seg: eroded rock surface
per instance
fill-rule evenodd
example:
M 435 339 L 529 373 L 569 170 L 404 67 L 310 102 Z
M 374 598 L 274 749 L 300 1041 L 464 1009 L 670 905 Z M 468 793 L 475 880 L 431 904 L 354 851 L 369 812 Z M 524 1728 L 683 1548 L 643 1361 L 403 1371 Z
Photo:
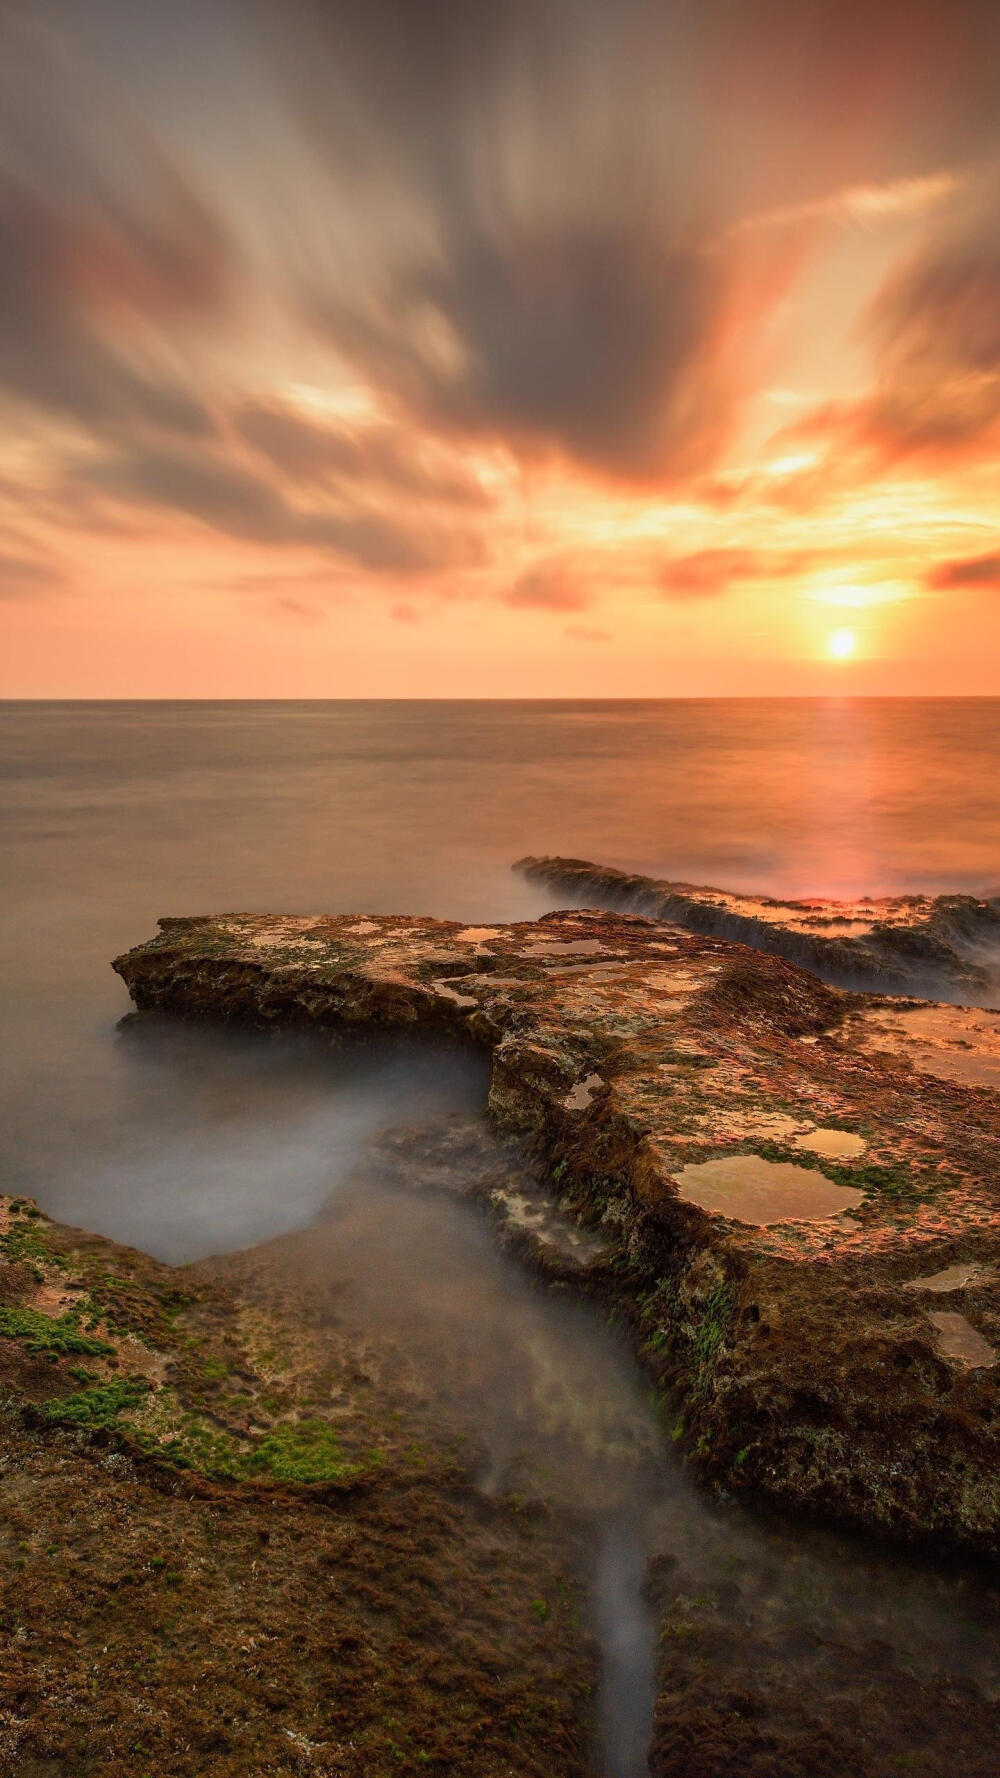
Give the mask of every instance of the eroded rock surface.
M 423 918 L 230 916 L 163 921 L 160 936 L 115 962 L 138 1007 L 275 1029 L 305 1028 L 337 1041 L 346 1035 L 451 1033 L 492 1051 L 491 1115 L 499 1128 L 531 1141 L 563 1206 L 599 1244 L 581 1268 L 583 1285 L 613 1298 L 660 1390 L 682 1411 L 687 1448 L 704 1475 L 724 1490 L 762 1493 L 785 1506 L 902 1537 L 996 1550 L 1000 1544 L 1000 1371 L 982 1357 L 1000 1346 L 999 1098 L 990 1088 L 941 1079 L 876 1042 L 888 1003 L 841 992 L 783 959 L 664 921 L 581 910 L 489 930 Z M 753 1156 L 850 1191 L 848 1213 L 806 1215 L 798 1197 L 788 1218 L 713 1213 L 683 1197 L 683 1169 L 736 1156 Z M 908 1286 L 956 1267 L 970 1267 L 946 1301 Z M 962 1317 L 979 1342 L 966 1338 L 962 1353 L 940 1314 Z M 508 1212 L 527 1226 L 545 1211 L 530 1203 Z
M 792 960 L 840 986 L 982 1004 L 1000 1000 L 1000 902 L 964 895 L 863 898 L 853 902 L 826 900 L 785 900 L 653 879 L 582 860 L 553 857 L 525 857 L 516 868 L 569 903 L 631 912 L 676 923 L 696 933 L 726 937 Z

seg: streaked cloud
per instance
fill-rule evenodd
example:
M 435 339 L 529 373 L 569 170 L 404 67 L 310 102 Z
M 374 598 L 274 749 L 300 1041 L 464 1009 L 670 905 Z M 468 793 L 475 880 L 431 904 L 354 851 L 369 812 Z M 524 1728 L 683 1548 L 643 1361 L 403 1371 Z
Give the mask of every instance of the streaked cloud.
M 301 484 L 374 486 L 396 490 L 413 497 L 452 505 L 488 509 L 493 503 L 491 493 L 455 452 L 446 451 L 438 442 L 422 438 L 412 430 L 382 422 L 364 425 L 326 422 L 307 417 L 287 403 L 255 401 L 245 403 L 230 416 L 235 431 L 245 444 L 292 480 Z
M 732 234 L 763 229 L 794 227 L 805 222 L 825 221 L 870 228 L 885 222 L 918 217 L 955 199 L 969 184 L 968 174 L 946 170 L 921 177 L 894 179 L 884 184 L 851 186 L 798 204 L 781 206 L 742 218 L 732 226 Z
M 308 546 L 327 551 L 377 573 L 421 574 L 483 561 L 486 547 L 477 533 L 405 518 L 354 504 L 340 508 L 300 506 L 289 501 L 282 489 L 262 475 L 211 449 L 182 451 L 142 446 L 119 454 L 85 459 L 75 467 L 75 480 L 114 502 L 155 508 L 196 521 L 235 539 L 273 546 Z
M 487 689 L 497 653 L 522 634 L 556 688 L 560 649 L 577 662 L 595 642 L 588 687 L 618 651 L 638 666 L 664 648 L 733 668 L 813 650 L 825 603 L 852 605 L 886 648 L 923 647 L 946 602 L 910 596 L 933 588 L 993 588 L 1000 474 L 1000 10 L 989 0 L 843 0 L 648 6 L 647 0 L 470 0 L 463 6 L 396 0 L 204 0 L 197 8 L 118 0 L 50 0 L 0 8 L 0 538 L 0 592 L 23 640 L 22 670 L 35 672 L 63 612 L 87 612 L 135 651 L 218 599 L 218 637 L 233 623 L 302 653 L 285 685 L 334 630 L 347 682 L 352 646 L 369 659 L 466 649 Z

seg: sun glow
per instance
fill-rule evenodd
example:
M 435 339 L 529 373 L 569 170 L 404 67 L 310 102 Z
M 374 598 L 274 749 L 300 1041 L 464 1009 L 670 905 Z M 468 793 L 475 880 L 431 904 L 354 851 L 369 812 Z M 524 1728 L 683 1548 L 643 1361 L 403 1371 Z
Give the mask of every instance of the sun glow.
M 829 634 L 828 643 L 828 651 L 832 659 L 845 660 L 853 655 L 856 645 L 856 639 L 855 632 L 848 628 L 838 628 Z

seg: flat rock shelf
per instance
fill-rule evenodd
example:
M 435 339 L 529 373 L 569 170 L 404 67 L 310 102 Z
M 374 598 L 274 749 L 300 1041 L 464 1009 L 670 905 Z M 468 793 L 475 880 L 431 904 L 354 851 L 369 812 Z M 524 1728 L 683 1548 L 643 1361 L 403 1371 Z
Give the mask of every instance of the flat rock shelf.
M 515 1216 L 528 1259 L 568 1287 L 602 1298 L 626 1327 L 698 1476 L 712 1488 L 907 1541 L 996 1553 L 1000 1544 L 1000 1145 L 1000 1099 L 989 1085 L 932 1068 L 936 1049 L 956 1043 L 953 1025 L 924 1020 L 912 1045 L 896 1029 L 910 1002 L 833 988 L 783 956 L 762 953 L 717 932 L 693 932 L 675 919 L 576 908 L 511 926 L 473 927 L 425 917 L 281 917 L 244 914 L 162 920 L 159 936 L 115 961 L 138 1009 L 270 1030 L 308 1030 L 331 1042 L 390 1036 L 446 1036 L 483 1047 L 491 1056 L 490 1116 L 497 1128 L 531 1144 L 562 1212 L 586 1234 L 570 1264 L 544 1239 L 544 1215 Z M 982 970 L 945 959 L 941 931 L 994 919 L 991 906 L 957 900 L 916 906 L 897 922 L 871 908 L 831 943 L 849 945 L 852 970 L 882 983 L 909 946 L 933 954 L 955 996 L 961 984 L 983 988 Z M 683 1187 L 702 1168 L 744 1157 L 724 1195 L 695 1203 Z M 833 913 L 783 922 L 823 948 Z M 975 1044 L 976 1018 L 967 1018 L 961 1039 L 965 1056 Z M 992 1023 L 979 1020 L 985 1045 L 996 1045 Z

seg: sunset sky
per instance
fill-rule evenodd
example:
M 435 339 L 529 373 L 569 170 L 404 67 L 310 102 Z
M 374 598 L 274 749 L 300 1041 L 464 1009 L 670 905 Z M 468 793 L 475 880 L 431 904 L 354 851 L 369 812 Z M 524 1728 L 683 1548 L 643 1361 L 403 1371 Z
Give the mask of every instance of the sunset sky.
M 914 0 L 317 0 L 0 0 L 0 694 L 7 696 L 665 696 L 697 693 L 1000 692 L 1000 5 Z

